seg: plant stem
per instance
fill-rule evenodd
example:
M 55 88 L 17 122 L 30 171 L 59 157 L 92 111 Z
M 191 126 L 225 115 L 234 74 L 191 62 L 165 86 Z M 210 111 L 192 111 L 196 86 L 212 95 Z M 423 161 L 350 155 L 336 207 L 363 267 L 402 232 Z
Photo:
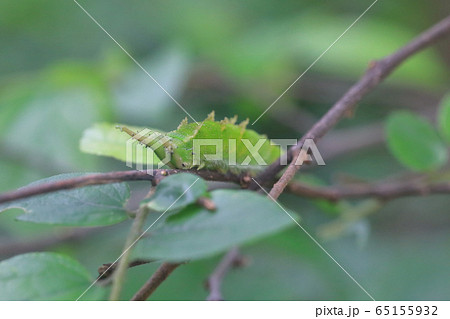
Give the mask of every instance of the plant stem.
M 216 268 L 207 280 L 206 285 L 210 293 L 207 298 L 208 301 L 219 301 L 224 300 L 221 291 L 222 281 L 226 274 L 232 267 L 243 263 L 243 259 L 237 247 L 235 247 L 228 252 L 222 259 Z
M 163 263 L 155 272 L 151 277 L 139 290 L 132 298 L 131 301 L 143 301 L 147 300 L 150 296 L 159 286 L 162 282 L 166 280 L 169 275 L 179 266 L 185 262 L 180 263 Z
M 114 274 L 113 280 L 113 284 L 110 296 L 110 300 L 119 300 L 129 263 L 129 259 L 132 247 L 141 234 L 142 228 L 145 222 L 147 215 L 149 211 L 146 206 L 142 206 L 138 211 L 135 218 L 128 236 L 125 245 L 123 254 L 119 262 Z

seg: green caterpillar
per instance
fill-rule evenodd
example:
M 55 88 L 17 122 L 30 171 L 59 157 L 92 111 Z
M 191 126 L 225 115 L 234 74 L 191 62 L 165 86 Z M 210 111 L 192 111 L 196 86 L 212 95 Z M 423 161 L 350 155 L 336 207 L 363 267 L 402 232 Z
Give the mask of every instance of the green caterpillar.
M 216 122 L 212 111 L 204 121 L 197 123 L 188 123 L 187 117 L 183 120 L 175 131 L 164 133 L 148 129 L 136 132 L 124 126 L 116 126 L 122 131 L 126 133 L 147 147 L 151 148 L 161 160 L 168 158 L 166 165 L 172 168 L 183 169 L 190 169 L 194 168 L 224 171 L 231 170 L 237 172 L 243 170 L 255 171 L 260 169 L 262 165 L 268 165 L 275 161 L 281 154 L 279 146 L 271 144 L 267 137 L 247 128 L 248 119 L 236 125 L 237 116 Z M 217 158 L 211 159 L 215 154 Z

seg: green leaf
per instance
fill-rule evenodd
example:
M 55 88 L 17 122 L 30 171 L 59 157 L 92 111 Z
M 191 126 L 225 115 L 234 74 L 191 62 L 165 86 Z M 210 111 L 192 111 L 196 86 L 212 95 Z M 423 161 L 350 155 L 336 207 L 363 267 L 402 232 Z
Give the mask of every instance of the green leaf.
M 192 174 L 186 173 L 181 173 L 179 174 L 171 175 L 162 180 L 157 187 L 155 192 L 146 205 L 151 209 L 156 211 L 177 210 L 195 202 L 198 198 L 206 193 L 207 189 L 207 185 L 204 180 Z
M 116 128 L 117 124 L 103 123 L 98 123 L 84 131 L 80 144 L 80 150 L 83 152 L 96 155 L 107 156 L 126 162 L 127 160 L 127 143 L 130 139 L 130 137 Z M 160 162 L 159 158 L 156 155 L 150 148 L 146 148 L 136 141 L 133 141 L 132 153 L 130 157 L 135 164 L 156 164 Z M 137 127 L 127 126 L 134 131 L 139 131 L 143 129 L 142 127 Z M 137 156 L 135 154 L 143 154 Z
M 127 212 L 124 206 L 130 195 L 129 188 L 125 182 L 105 185 L 91 186 L 69 190 L 65 190 L 37 196 L 0 205 L 0 212 L 10 208 L 19 208 L 24 210 L 26 214 L 18 216 L 18 220 L 39 223 L 54 224 L 72 226 L 101 226 L 115 224 L 120 222 L 128 218 Z M 27 185 L 30 186 L 44 184 L 50 182 L 63 180 L 84 175 L 79 173 L 58 175 L 37 181 Z
M 20 255 L 0 262 L 0 300 L 76 300 L 90 285 L 92 281 L 86 269 L 75 260 L 66 256 L 54 253 L 31 253 Z
M 450 141 L 450 94 L 447 94 L 442 100 L 439 108 L 437 121 L 439 125 L 439 128 L 442 135 L 449 143 Z
M 393 113 L 388 119 L 386 127 L 387 142 L 390 150 L 397 160 L 410 169 L 417 171 L 427 171 L 435 169 L 445 164 L 448 158 L 447 149 L 432 125 L 427 121 L 421 117 L 405 111 Z
M 211 193 L 211 198 L 217 208 L 214 212 L 194 204 L 187 207 L 179 213 L 168 218 L 161 227 L 157 228 L 139 242 L 134 253 L 140 258 L 147 258 L 179 261 L 197 259 L 219 253 L 237 245 L 241 245 L 279 231 L 294 224 L 291 218 L 274 202 L 265 196 L 247 190 L 216 190 Z

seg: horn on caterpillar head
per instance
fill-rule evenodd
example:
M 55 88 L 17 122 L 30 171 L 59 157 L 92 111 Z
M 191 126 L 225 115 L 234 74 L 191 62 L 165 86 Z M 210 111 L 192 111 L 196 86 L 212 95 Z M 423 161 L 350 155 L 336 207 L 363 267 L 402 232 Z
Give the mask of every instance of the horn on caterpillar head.
M 118 125 L 117 124 L 116 128 L 123 132 L 127 133 L 133 139 L 137 141 L 141 144 L 152 149 L 155 153 L 160 159 L 164 159 L 166 156 L 166 149 L 171 146 L 171 139 L 163 133 L 146 129 L 139 132 L 135 132 L 127 127 Z

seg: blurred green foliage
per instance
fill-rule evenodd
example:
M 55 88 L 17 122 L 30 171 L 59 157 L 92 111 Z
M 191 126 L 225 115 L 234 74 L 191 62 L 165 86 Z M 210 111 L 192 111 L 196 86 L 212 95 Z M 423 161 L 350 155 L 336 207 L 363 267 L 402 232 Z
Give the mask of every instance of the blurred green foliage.
M 396 158 L 407 167 L 417 171 L 430 171 L 435 170 L 448 162 L 448 149 L 447 147 L 431 124 L 427 120 L 409 112 L 394 112 L 389 118 L 386 124 L 386 129 L 387 141 L 390 149 Z
M 441 101 L 439 110 L 437 120 L 441 134 L 446 140 L 450 142 L 450 96 L 448 93 Z
M 79 152 L 79 142 L 85 129 L 98 122 L 114 122 L 172 130 L 186 116 L 175 103 L 100 29 L 71 1 L 1 0 L 0 5 L 0 169 L 0 191 L 14 189 L 39 179 L 62 173 L 123 170 L 123 163 Z M 112 36 L 196 118 L 202 119 L 213 109 L 219 117 L 236 115 L 254 120 L 370 5 L 371 1 L 344 0 L 232 1 L 207 0 L 195 1 L 130 0 L 126 2 L 115 0 L 79 1 Z M 428 198 L 398 199 L 367 215 L 363 215 L 323 246 L 377 299 L 446 299 L 450 293 L 449 275 L 448 196 L 433 196 Z M 316 119 L 364 72 L 370 61 L 391 53 L 449 12 L 447 0 L 425 1 L 380 1 L 255 125 L 257 130 L 273 138 L 297 138 L 309 127 L 299 120 Z M 367 299 L 364 294 L 299 228 L 291 229 L 242 247 L 251 262 L 248 267 L 231 272 L 224 282 L 224 294 L 227 299 L 261 299 L 268 300 Z M 337 129 L 348 129 L 371 123 L 382 123 L 392 111 L 403 108 L 435 119 L 438 99 L 448 90 L 450 58 L 447 41 L 443 44 L 419 54 L 402 65 L 380 89 L 400 90 L 403 95 L 385 94 L 377 90 L 362 102 L 354 117 L 343 121 Z M 47 248 L 78 260 L 83 266 L 70 259 L 66 263 L 79 274 L 71 278 L 77 289 L 95 277 L 98 266 L 115 260 L 120 254 L 130 222 L 126 221 L 117 225 L 100 228 L 81 240 Z M 406 172 L 383 143 L 325 161 L 328 166 L 315 168 L 310 182 L 329 184 L 350 179 L 371 181 Z M 181 266 L 155 294 L 154 299 L 205 299 L 203 281 L 218 263 L 219 255 Z M 280 198 L 286 207 L 300 214 L 305 228 L 313 234 L 367 203 L 354 201 L 337 203 L 312 202 L 287 194 Z M 1 247 L 40 239 L 68 231 L 68 227 L 52 227 L 14 220 L 22 211 L 10 210 L 0 215 Z M 131 297 L 158 265 L 154 263 L 130 270 L 124 297 Z M 148 184 L 135 183 L 128 205 L 135 206 L 148 190 Z M 448 105 L 445 101 L 438 119 L 441 135 L 448 139 Z M 314 97 L 300 90 L 313 82 Z M 294 119 L 298 115 L 296 129 L 284 124 Z M 69 299 L 75 296 L 45 296 L 40 298 Z M 52 277 L 47 280 L 57 285 L 65 282 Z M 417 96 L 433 97 L 425 104 Z M 9 271 L 2 263 L 0 276 Z M 43 261 L 54 265 L 54 256 Z

